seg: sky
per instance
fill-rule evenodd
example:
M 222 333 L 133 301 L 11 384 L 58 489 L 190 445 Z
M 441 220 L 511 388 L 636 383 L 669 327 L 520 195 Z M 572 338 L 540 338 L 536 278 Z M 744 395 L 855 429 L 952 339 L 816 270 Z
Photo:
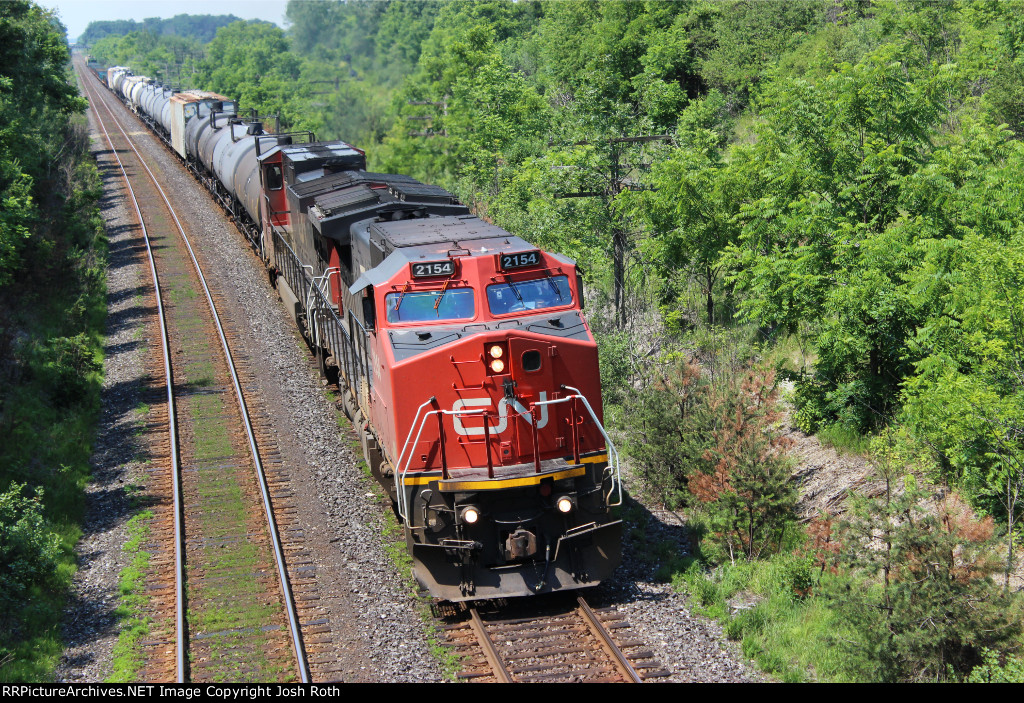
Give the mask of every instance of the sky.
M 262 19 L 284 26 L 284 17 L 287 0 L 64 0 L 35 0 L 40 6 L 57 11 L 68 30 L 69 40 L 73 42 L 81 35 L 91 21 L 126 19 L 141 20 L 151 17 L 169 18 L 179 14 L 214 15 L 232 14 L 243 19 Z

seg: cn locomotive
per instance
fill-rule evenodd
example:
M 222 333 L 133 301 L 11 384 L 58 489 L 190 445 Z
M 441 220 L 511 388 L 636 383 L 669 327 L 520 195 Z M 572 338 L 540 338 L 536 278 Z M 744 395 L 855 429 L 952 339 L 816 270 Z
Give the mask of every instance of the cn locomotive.
M 122 66 L 106 71 L 106 82 L 167 144 L 220 201 L 266 263 L 273 284 L 317 358 L 322 373 L 340 388 L 344 409 L 359 434 L 366 462 L 402 521 L 417 580 L 436 598 L 449 601 L 513 597 L 592 586 L 607 578 L 620 562 L 622 524 L 610 511 L 623 500 L 618 455 L 603 427 L 597 346 L 584 315 L 581 277 L 572 259 L 542 250 L 475 216 L 448 191 L 403 175 L 368 172 L 364 152 L 341 141 L 319 142 L 312 133 L 265 130 L 266 119 L 240 115 L 236 101 L 210 92 L 171 90 Z

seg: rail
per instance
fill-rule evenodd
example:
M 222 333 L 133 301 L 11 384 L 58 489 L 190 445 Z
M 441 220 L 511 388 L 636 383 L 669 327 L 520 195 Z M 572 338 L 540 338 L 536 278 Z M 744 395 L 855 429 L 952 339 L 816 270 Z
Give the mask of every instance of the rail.
M 285 610 L 291 633 L 292 644 L 297 661 L 300 679 L 304 683 L 309 683 L 309 669 L 306 661 L 300 628 L 288 577 L 285 568 L 283 549 L 274 519 L 268 485 L 239 379 L 232 358 L 231 352 L 209 287 L 183 226 L 177 216 L 166 193 L 127 133 L 114 116 L 108 105 L 100 100 L 123 136 L 129 147 L 135 154 L 167 208 L 185 246 L 205 295 L 223 352 L 226 365 L 240 410 L 243 423 L 262 496 L 270 540 L 276 559 L 276 571 L 281 584 Z M 183 676 L 183 663 L 179 664 L 179 677 Z M 180 663 L 184 655 L 179 652 L 178 657 Z M 178 638 L 179 649 L 182 639 Z
M 164 365 L 164 375 L 168 412 L 169 453 L 171 461 L 175 573 L 175 674 L 177 683 L 184 683 L 186 678 L 185 649 L 186 631 L 185 622 L 183 545 L 184 543 L 178 443 L 177 416 L 167 324 L 159 280 L 149 235 L 139 204 L 125 167 L 106 127 L 97 112 L 97 123 L 102 130 L 111 153 L 116 160 L 129 194 L 145 243 L 148 262 L 156 299 L 161 338 L 161 348 Z M 92 91 L 86 89 L 91 96 Z
M 580 464 L 580 450 L 576 419 L 576 401 L 580 400 L 604 439 L 609 462 L 605 471 L 611 482 L 608 493 L 604 499 L 609 507 L 621 505 L 623 500 L 619 454 L 614 444 L 598 419 L 592 407 L 582 392 L 575 388 L 563 384 L 562 389 L 573 391 L 572 395 L 550 400 L 539 400 L 530 404 L 528 409 L 515 410 L 520 416 L 528 417 L 532 430 L 535 471 L 540 474 L 539 432 L 535 412 L 551 405 L 571 403 L 569 422 L 572 426 L 573 458 L 575 463 Z M 432 416 L 438 418 L 438 428 L 443 478 L 447 478 L 443 417 L 483 416 L 484 421 L 483 432 L 489 478 L 494 478 L 488 419 L 490 415 L 484 409 L 466 410 L 446 410 L 440 409 L 423 412 L 425 408 L 435 402 L 436 398 L 432 397 L 418 407 L 401 452 L 395 463 L 397 469 L 396 482 L 399 515 L 409 524 L 407 500 L 404 489 L 406 477 L 410 470 L 410 465 L 428 418 Z M 617 493 L 616 501 L 612 502 L 613 493 Z

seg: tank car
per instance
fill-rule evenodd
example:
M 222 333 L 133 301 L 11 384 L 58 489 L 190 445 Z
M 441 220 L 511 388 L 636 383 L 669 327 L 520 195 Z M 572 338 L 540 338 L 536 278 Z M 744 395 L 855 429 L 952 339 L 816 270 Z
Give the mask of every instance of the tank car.
M 340 387 L 345 412 L 354 422 L 370 472 L 386 491 L 401 521 L 418 582 L 436 598 L 452 601 L 513 597 L 593 586 L 608 577 L 620 561 L 621 524 L 611 510 L 622 501 L 617 452 L 603 427 L 597 347 L 584 314 L 580 275 L 572 260 L 540 249 L 475 216 L 449 192 L 404 175 L 366 172 L 365 153 L 343 142 L 318 142 L 312 133 L 266 134 L 260 120 L 239 118 L 237 104 L 220 95 L 198 91 L 172 92 L 120 68 L 108 70 L 109 86 L 127 99 L 226 207 L 266 261 L 273 283 L 315 354 L 323 373 Z

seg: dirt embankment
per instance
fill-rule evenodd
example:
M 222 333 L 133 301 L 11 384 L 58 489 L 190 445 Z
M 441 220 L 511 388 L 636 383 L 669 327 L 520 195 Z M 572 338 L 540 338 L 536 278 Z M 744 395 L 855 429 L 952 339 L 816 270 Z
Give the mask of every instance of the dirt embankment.
M 797 509 L 800 519 L 809 519 L 825 512 L 836 516 L 844 511 L 844 500 L 851 491 L 872 495 L 878 494 L 883 488 L 882 482 L 872 479 L 873 470 L 869 461 L 863 457 L 855 455 L 841 455 L 835 449 L 825 446 L 814 436 L 807 435 L 786 422 L 784 436 L 791 444 L 788 454 L 794 459 L 793 479 L 797 484 L 800 497 Z

